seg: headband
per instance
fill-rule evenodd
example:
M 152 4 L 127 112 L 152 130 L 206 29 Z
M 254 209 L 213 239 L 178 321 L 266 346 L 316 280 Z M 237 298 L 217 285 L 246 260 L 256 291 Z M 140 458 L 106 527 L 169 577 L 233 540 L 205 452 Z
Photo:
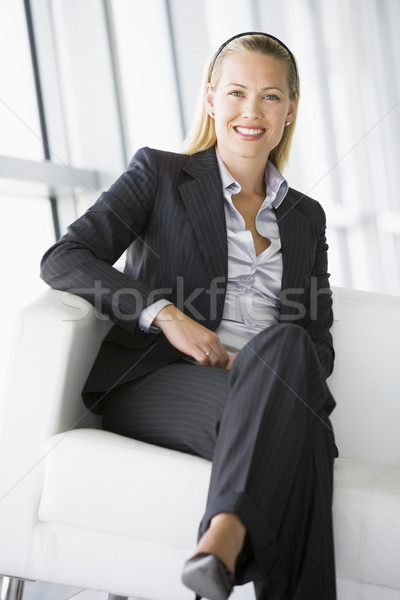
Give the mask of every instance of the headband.
M 266 37 L 275 41 L 288 52 L 289 57 L 294 69 L 296 81 L 298 76 L 296 64 L 295 60 L 293 55 L 287 46 L 280 40 L 274 36 L 266 33 L 260 32 L 244 32 L 246 33 L 241 33 L 234 36 L 229 39 L 220 46 L 215 54 L 211 64 L 209 73 L 209 77 L 208 81 L 210 82 L 213 69 L 216 61 L 218 57 L 224 48 L 234 40 L 243 37 L 247 36 L 258 35 Z

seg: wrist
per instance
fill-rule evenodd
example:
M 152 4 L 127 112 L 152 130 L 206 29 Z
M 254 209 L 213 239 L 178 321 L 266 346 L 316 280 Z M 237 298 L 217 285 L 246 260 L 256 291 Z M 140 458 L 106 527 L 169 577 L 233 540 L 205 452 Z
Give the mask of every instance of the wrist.
M 168 304 L 168 305 L 164 307 L 160 310 L 152 321 L 152 325 L 162 329 L 164 323 L 179 319 L 179 317 L 184 315 L 176 306 L 172 304 Z
M 172 303 L 168 300 L 164 299 L 161 299 L 143 309 L 139 317 L 139 328 L 143 331 L 150 333 L 159 333 L 160 329 L 153 325 L 153 321 L 162 308 Z

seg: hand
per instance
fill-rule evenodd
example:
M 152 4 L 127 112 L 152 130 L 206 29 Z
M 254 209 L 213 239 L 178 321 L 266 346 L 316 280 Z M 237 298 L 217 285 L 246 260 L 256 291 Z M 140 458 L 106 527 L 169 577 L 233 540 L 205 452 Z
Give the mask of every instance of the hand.
M 201 365 L 225 368 L 229 361 L 229 357 L 217 334 L 213 332 L 189 317 L 173 305 L 167 305 L 159 311 L 152 324 L 160 328 L 170 343 L 176 348 L 185 354 L 192 357 Z
M 231 356 L 226 366 L 225 367 L 226 370 L 230 370 L 232 366 L 234 361 L 238 355 L 238 353 L 235 353 L 235 354 Z

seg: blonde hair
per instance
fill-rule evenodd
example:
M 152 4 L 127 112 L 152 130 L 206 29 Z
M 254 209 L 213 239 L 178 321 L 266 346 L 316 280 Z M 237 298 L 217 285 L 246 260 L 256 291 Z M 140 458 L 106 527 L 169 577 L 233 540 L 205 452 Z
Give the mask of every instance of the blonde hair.
M 294 57 L 285 46 L 273 37 L 257 34 L 252 34 L 234 39 L 222 48 L 218 55 L 209 62 L 204 72 L 200 94 L 194 122 L 184 142 L 183 151 L 187 154 L 191 154 L 208 149 L 216 143 L 216 137 L 214 119 L 207 113 L 205 105 L 206 86 L 210 82 L 213 89 L 217 87 L 222 75 L 224 58 L 234 52 L 258 52 L 275 58 L 286 64 L 287 72 L 287 79 L 289 90 L 289 96 L 291 100 L 299 97 L 299 79 Z M 289 127 L 285 127 L 281 140 L 277 146 L 270 152 L 269 159 L 279 171 L 282 171 L 288 160 L 296 119 L 296 114 Z

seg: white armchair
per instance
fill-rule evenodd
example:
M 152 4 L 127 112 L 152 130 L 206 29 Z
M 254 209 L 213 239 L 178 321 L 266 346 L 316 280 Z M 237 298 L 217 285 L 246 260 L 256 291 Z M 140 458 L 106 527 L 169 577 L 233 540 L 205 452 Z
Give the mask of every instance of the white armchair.
M 8 381 L 0 402 L 0 574 L 18 579 L 38 580 L 106 591 L 147 600 L 191 600 L 193 594 L 179 583 L 182 564 L 195 548 L 198 523 L 204 510 L 211 465 L 203 459 L 164 449 L 102 431 L 97 418 L 85 412 L 80 393 L 101 341 L 111 324 L 83 299 L 66 293 L 49 290 L 18 314 L 9 356 Z M 334 289 L 334 339 L 337 356 L 335 370 L 329 382 L 338 405 L 332 415 L 340 454 L 335 467 L 334 519 L 339 600 L 400 600 L 400 366 L 398 345 L 400 338 L 400 298 L 338 288 Z M 254 598 L 251 584 L 237 589 L 235 598 Z

